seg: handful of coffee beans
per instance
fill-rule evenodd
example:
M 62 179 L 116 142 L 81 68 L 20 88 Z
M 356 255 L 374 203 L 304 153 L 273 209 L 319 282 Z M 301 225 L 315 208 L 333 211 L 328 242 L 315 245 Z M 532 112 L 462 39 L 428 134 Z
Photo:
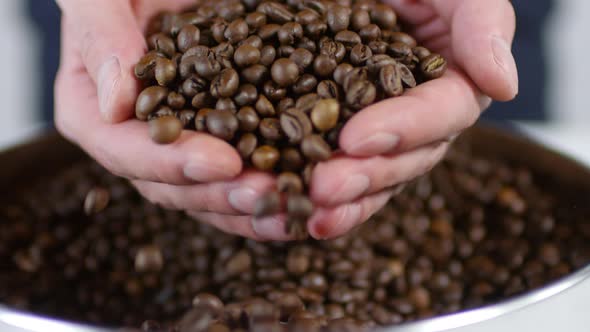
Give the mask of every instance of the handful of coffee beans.
M 447 64 L 444 58 L 418 45 L 413 37 L 402 31 L 394 9 L 376 0 L 290 0 L 284 1 L 223 0 L 198 2 L 195 8 L 181 14 L 165 13 L 157 17 L 149 26 L 147 39 L 150 50 L 135 67 L 135 74 L 146 86 L 137 99 L 136 119 L 149 121 L 150 134 L 154 142 L 162 144 L 173 143 L 185 128 L 206 132 L 234 145 L 248 167 L 278 175 L 277 190 L 267 194 L 256 204 L 255 215 L 259 217 L 284 212 L 288 215 L 288 232 L 298 237 L 306 237 L 306 222 L 313 212 L 313 205 L 306 195 L 314 165 L 329 159 L 338 146 L 339 133 L 348 119 L 362 109 L 381 100 L 402 95 L 405 90 L 444 74 Z
M 116 177 L 92 162 L 85 161 L 42 181 L 36 178 L 34 187 L 4 189 L 0 209 L 0 303 L 39 314 L 104 326 L 133 326 L 144 332 L 294 331 L 317 332 L 364 331 L 376 326 L 390 326 L 491 304 L 545 285 L 587 265 L 590 261 L 590 207 L 587 203 L 588 191 L 553 182 L 555 174 L 532 173 L 526 165 L 510 163 L 491 156 L 472 152 L 468 145 L 454 146 L 445 160 L 430 173 L 413 182 L 367 222 L 343 237 L 327 241 L 310 240 L 287 243 L 263 243 L 226 234 L 177 212 L 162 209 L 141 198 L 125 180 Z

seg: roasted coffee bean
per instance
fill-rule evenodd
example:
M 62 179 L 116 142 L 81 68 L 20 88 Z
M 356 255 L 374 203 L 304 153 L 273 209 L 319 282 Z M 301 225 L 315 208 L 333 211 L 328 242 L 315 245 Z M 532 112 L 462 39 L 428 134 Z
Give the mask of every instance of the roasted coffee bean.
M 323 77 L 330 77 L 334 72 L 338 64 L 335 59 L 323 54 L 316 57 L 314 61 L 314 71 L 318 76 Z
M 289 58 L 297 65 L 301 73 L 304 73 L 307 68 L 313 63 L 314 57 L 314 56 L 311 51 L 308 50 L 303 48 L 298 48 L 291 54 Z
M 330 29 L 333 33 L 337 33 L 344 30 L 347 30 L 350 24 L 350 22 L 352 11 L 350 7 L 346 6 L 337 5 L 333 5 L 328 9 L 327 14 L 327 22 Z
M 249 133 L 245 133 L 240 139 L 236 147 L 241 157 L 245 160 L 249 160 L 258 145 L 258 140 L 255 134 Z
M 301 144 L 301 149 L 305 157 L 310 160 L 318 162 L 328 160 L 331 156 L 332 152 L 330 147 L 321 136 L 317 135 L 309 135 L 304 138 Z
M 340 107 L 338 101 L 335 99 L 325 99 L 317 102 L 313 109 L 311 113 L 311 120 L 314 126 L 317 130 L 321 132 L 325 132 L 333 129 L 337 125 L 339 117 Z
M 355 81 L 357 82 L 351 83 L 346 94 L 346 100 L 348 104 L 352 107 L 356 109 L 361 109 L 371 104 L 375 101 L 376 97 L 376 90 L 375 86 L 371 83 L 367 81 Z
M 389 46 L 389 44 L 383 41 L 372 41 L 368 43 L 369 48 L 370 48 L 374 55 L 381 55 L 386 54 Z
M 382 32 L 381 28 L 375 24 L 370 24 L 366 26 L 359 30 L 359 37 L 360 35 L 362 41 L 368 44 L 369 43 L 381 40 Z
M 344 45 L 344 46 L 347 50 L 351 50 L 353 47 L 362 42 L 361 37 L 355 32 L 347 30 L 342 31 L 338 32 L 334 38 L 335 41 L 340 43 Z
M 361 81 L 367 81 L 369 78 L 369 73 L 367 69 L 368 68 L 359 67 L 352 69 L 344 79 L 343 86 L 345 91 L 351 90 L 350 89 L 352 84 Z
M 198 46 L 200 39 L 200 32 L 199 28 L 191 24 L 188 24 L 183 27 L 178 34 L 177 38 L 177 42 L 178 50 L 183 53 L 192 47 Z
M 351 63 L 356 66 L 363 65 L 367 60 L 371 58 L 373 54 L 372 53 L 371 49 L 367 46 L 362 44 L 358 44 L 351 50 L 350 57 Z
M 156 110 L 156 108 L 167 98 L 169 91 L 166 87 L 152 86 L 143 90 L 139 95 L 137 99 L 136 104 L 135 113 L 137 118 L 141 120 L 147 120 L 149 115 Z
M 231 44 L 227 43 L 222 43 L 212 48 L 212 50 L 216 60 L 221 64 L 222 68 L 228 69 L 229 68 L 233 68 L 232 61 L 235 49 Z
M 275 168 L 280 158 L 280 153 L 276 148 L 266 145 L 256 148 L 252 156 L 252 163 L 257 170 L 264 171 L 269 171 Z
M 351 64 L 345 63 L 338 65 L 333 74 L 334 81 L 338 84 L 342 86 L 346 77 L 354 68 Z
M 173 57 L 176 52 L 176 46 L 174 40 L 168 36 L 162 33 L 158 33 L 151 36 L 147 39 L 150 50 L 155 50 L 169 58 Z
M 232 97 L 238 90 L 240 81 L 238 73 L 233 69 L 224 69 L 212 82 L 210 91 L 211 95 L 215 98 L 225 98 Z
M 182 122 L 174 116 L 165 116 L 149 121 L 149 130 L 150 136 L 155 143 L 162 144 L 167 144 L 172 143 L 177 140 L 180 136 L 184 127 Z
M 235 44 L 247 38 L 249 31 L 248 25 L 244 19 L 238 18 L 232 22 L 228 25 L 224 32 L 224 36 L 227 41 L 231 44 Z
M 290 193 L 294 193 L 299 194 L 303 192 L 303 185 L 302 181 L 300 177 L 294 173 L 290 172 L 283 172 L 278 176 L 277 181 L 277 189 L 279 192 Z
M 293 92 L 299 95 L 301 95 L 309 93 L 315 90 L 317 86 L 318 83 L 316 77 L 310 74 L 303 74 L 293 86 Z
M 271 21 L 283 24 L 294 20 L 294 15 L 288 8 L 288 7 L 281 3 L 275 2 L 263 2 L 257 7 L 256 11 L 266 14 Z
M 162 117 L 167 116 L 174 116 L 175 114 L 173 110 L 170 107 L 166 106 L 160 106 L 156 111 L 150 114 L 150 116 L 148 116 L 148 121 Z
M 139 248 L 135 257 L 135 270 L 139 272 L 159 271 L 163 268 L 164 262 L 163 256 L 161 251 L 159 247 L 154 245 L 147 245 Z
M 407 45 L 412 48 L 416 48 L 417 44 L 416 40 L 413 37 L 406 33 L 397 31 L 391 33 L 391 38 L 390 42 L 398 42 L 403 43 Z
M 272 141 L 278 141 L 283 137 L 283 133 L 281 123 L 279 119 L 275 118 L 264 118 L 260 123 L 258 128 L 261 136 L 267 140 Z
M 288 22 L 281 26 L 277 33 L 278 41 L 283 45 L 294 45 L 297 41 L 303 37 L 303 27 L 299 23 L 293 22 Z
M 247 107 L 242 107 L 236 115 L 239 123 L 239 129 L 245 132 L 253 132 L 257 129 L 260 122 L 260 119 L 254 108 L 246 106 Z
M 197 131 L 203 131 L 207 130 L 206 119 L 209 113 L 215 110 L 212 110 L 214 109 L 204 108 L 198 111 L 195 117 L 195 127 Z
M 381 87 L 385 93 L 388 97 L 394 97 L 399 96 L 404 93 L 404 89 L 402 83 L 402 78 L 400 72 L 399 67 L 395 65 L 388 65 L 381 68 L 379 75 L 379 83 Z
M 252 84 L 257 85 L 265 81 L 268 77 L 269 73 L 268 68 L 260 64 L 258 64 L 246 68 L 241 71 L 241 77 L 247 82 Z
M 281 158 L 281 169 L 288 172 L 297 172 L 302 169 L 304 165 L 304 161 L 302 156 L 298 149 L 292 148 L 285 148 L 280 152 Z
M 247 45 L 254 47 L 260 50 L 264 45 L 262 40 L 259 36 L 253 35 L 242 41 L 238 43 L 238 47 L 242 46 Z
M 235 114 L 237 111 L 237 107 L 233 100 L 230 98 L 220 98 L 222 99 L 218 99 L 216 105 L 215 104 L 215 109 L 220 110 L 230 111 Z
M 255 85 L 249 84 L 243 84 L 238 88 L 237 92 L 233 99 L 239 107 L 240 106 L 254 105 L 258 98 L 258 91 Z
M 312 124 L 308 116 L 297 108 L 293 108 L 283 112 L 280 116 L 280 126 L 282 130 L 288 138 L 290 143 L 298 143 L 302 141 L 305 137 L 311 134 L 313 129 Z
M 215 57 L 213 53 L 208 54 L 210 55 L 199 57 L 194 64 L 195 71 L 199 76 L 204 78 L 210 80 L 216 77 L 220 73 L 222 69 L 222 65 Z
M 156 61 L 160 58 L 164 56 L 156 51 L 151 51 L 144 55 L 139 61 L 134 68 L 134 73 L 137 78 L 143 81 L 148 81 L 154 79 L 155 73 Z
M 277 107 L 277 111 L 280 115 L 283 112 L 287 111 L 287 110 L 295 107 L 295 101 L 291 98 L 284 98 L 278 103 Z
M 281 199 L 279 193 L 275 192 L 269 192 L 257 200 L 255 204 L 254 211 L 254 216 L 259 217 L 269 216 L 280 212 L 281 208 Z
M 167 105 L 174 109 L 180 109 L 184 107 L 186 103 L 186 100 L 184 96 L 176 92 L 170 92 L 167 97 Z
M 297 82 L 299 75 L 299 69 L 296 63 L 288 58 L 282 58 L 275 61 L 272 66 L 271 71 L 271 75 L 273 80 L 281 87 L 287 87 Z
M 277 24 L 266 24 L 258 29 L 257 35 L 264 41 L 267 41 L 272 39 L 276 37 L 281 26 Z
M 217 109 L 209 112 L 206 117 L 206 123 L 207 131 L 211 134 L 221 139 L 228 141 L 232 140 L 236 133 L 239 127 L 239 122 L 235 114 L 228 110 L 223 110 Z
M 260 62 L 263 66 L 270 67 L 274 62 L 276 58 L 276 50 L 273 46 L 267 45 L 262 48 L 260 52 L 261 52 Z
M 393 57 L 396 61 L 408 64 L 411 62 L 413 56 L 412 49 L 409 45 L 399 42 L 395 42 L 389 45 L 388 50 L 389 55 Z
M 413 54 L 418 57 L 419 61 L 422 61 L 431 54 L 430 50 L 424 47 L 419 46 L 413 48 L 412 51 Z
M 320 99 L 320 97 L 315 93 L 311 93 L 301 96 L 296 102 L 296 108 L 307 114 L 310 113 L 313 108 Z
M 185 110 L 178 111 L 176 115 L 177 117 L 181 122 L 185 128 L 194 122 L 195 116 L 196 118 L 196 111 L 192 110 L 185 109 Z
M 310 199 L 303 195 L 299 194 L 290 194 L 287 199 L 287 212 L 290 217 L 296 218 L 300 220 L 306 220 L 312 215 L 313 211 L 313 204 Z
M 307 36 L 311 38 L 318 38 L 322 36 L 327 32 L 328 28 L 327 24 L 323 22 L 319 21 L 315 21 L 305 25 L 304 29 Z
M 235 51 L 234 56 L 234 62 L 240 67 L 248 67 L 256 64 L 260 61 L 261 53 L 259 49 L 253 46 L 249 45 L 242 45 Z
M 193 98 L 199 93 L 207 91 L 207 82 L 203 79 L 197 75 L 193 74 L 186 79 L 181 86 L 181 90 L 183 95 L 188 98 Z
M 260 115 L 266 117 L 274 116 L 276 112 L 274 107 L 272 103 L 263 95 L 260 95 L 255 105 L 256 110 L 259 114 Z
M 394 28 L 397 22 L 397 16 L 393 9 L 387 5 L 383 4 L 377 4 L 371 9 L 370 14 L 372 22 L 378 25 L 383 29 L 390 29 Z
M 263 91 L 267 98 L 271 101 L 272 101 L 276 102 L 281 100 L 286 97 L 287 93 L 287 89 L 280 87 L 273 81 L 267 81 L 263 86 Z
M 406 87 L 412 88 L 416 87 L 417 83 L 415 78 L 412 72 L 406 65 L 399 63 L 398 62 L 397 67 L 401 77 L 402 81 Z
M 102 211 L 107 207 L 110 200 L 110 194 L 108 190 L 104 188 L 100 187 L 96 187 L 88 192 L 84 201 L 84 211 L 87 215 L 91 215 L 96 214 Z
M 441 77 L 446 71 L 447 67 L 447 63 L 445 59 L 441 55 L 437 54 L 431 54 L 425 58 L 421 61 L 420 68 L 422 73 L 426 79 L 435 79 Z
M 261 27 L 267 24 L 267 18 L 265 14 L 260 12 L 253 12 L 248 14 L 245 18 L 245 20 L 249 27 L 251 33 L 255 32 Z
M 328 38 L 324 38 L 320 43 L 320 54 L 325 55 L 336 60 L 337 63 L 343 61 L 347 51 L 345 47 L 342 43 L 332 40 Z

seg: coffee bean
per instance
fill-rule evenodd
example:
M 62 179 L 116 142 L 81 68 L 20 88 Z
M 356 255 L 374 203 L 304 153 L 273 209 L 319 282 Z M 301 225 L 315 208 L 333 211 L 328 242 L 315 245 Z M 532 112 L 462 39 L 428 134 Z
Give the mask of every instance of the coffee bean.
M 333 58 L 337 63 L 342 62 L 345 56 L 347 51 L 345 47 L 342 43 L 332 40 L 328 38 L 325 38 L 320 41 L 320 54 L 328 56 L 329 58 Z
M 361 81 L 367 81 L 369 78 L 369 73 L 367 69 L 368 68 L 359 67 L 352 69 L 344 79 L 343 86 L 345 91 L 349 91 L 353 83 L 355 83 Z
M 387 5 L 383 4 L 376 4 L 370 12 L 372 22 L 378 25 L 383 29 L 390 29 L 394 28 L 397 22 L 397 16 L 393 9 Z
M 404 64 L 398 63 L 397 65 L 402 81 L 406 87 L 412 88 L 416 87 L 417 83 L 415 78 L 411 70 L 406 66 Z
M 303 37 L 303 27 L 299 23 L 293 22 L 288 22 L 281 26 L 277 33 L 278 41 L 283 45 L 294 45 L 297 41 Z
M 172 143 L 177 140 L 180 136 L 182 132 L 183 128 L 183 123 L 178 119 L 174 116 L 165 116 L 149 121 L 149 130 L 150 136 L 155 143 L 160 144 L 168 144 Z
M 333 33 L 337 33 L 344 30 L 347 30 L 349 26 L 352 12 L 351 8 L 346 6 L 335 5 L 328 9 L 327 14 L 327 22 L 330 29 Z
M 156 61 L 160 58 L 164 56 L 156 51 L 151 51 L 144 55 L 139 61 L 134 68 L 134 73 L 137 78 L 143 81 L 149 81 L 153 79 L 155 74 Z
M 262 137 L 270 141 L 276 141 L 280 140 L 283 136 L 282 128 L 281 123 L 278 118 L 264 118 L 260 123 L 259 127 L 259 131 Z
M 257 129 L 260 122 L 260 118 L 256 112 L 252 107 L 242 107 L 236 115 L 239 123 L 239 129 L 245 132 L 253 132 Z
M 197 112 L 194 122 L 195 122 L 195 127 L 197 131 L 203 131 L 207 130 L 206 117 L 207 119 L 208 114 L 215 110 L 207 108 L 203 108 Z
M 367 81 L 355 81 L 357 82 L 351 83 L 346 94 L 346 100 L 348 104 L 352 107 L 356 109 L 361 109 L 371 104 L 375 101 L 376 97 L 376 90 L 375 86 L 371 83 Z
M 370 48 L 374 55 L 381 55 L 386 54 L 389 46 L 389 44 L 383 41 L 372 41 L 368 43 L 369 48 Z
M 249 84 L 242 84 L 239 88 L 233 99 L 238 106 L 242 106 L 253 105 L 257 101 L 258 97 L 258 91 L 255 85 Z
M 415 48 L 417 46 L 417 42 L 416 41 L 413 37 L 406 33 L 397 31 L 391 33 L 391 41 L 389 42 L 398 42 L 403 43 L 407 45 L 411 48 Z
M 318 76 L 323 77 L 327 77 L 331 76 L 334 72 L 338 64 L 335 59 L 323 54 L 316 57 L 314 61 L 314 71 Z
M 257 102 L 256 101 L 255 107 L 258 113 L 262 116 L 268 117 L 273 116 L 277 113 L 276 112 L 273 105 L 264 95 L 260 95 Z
M 156 86 L 152 86 L 143 90 L 139 95 L 136 102 L 136 117 L 141 120 L 146 120 L 151 113 L 155 111 L 157 107 L 161 104 L 168 95 L 169 91 L 167 88 Z
M 334 38 L 335 41 L 340 43 L 344 45 L 344 46 L 347 50 L 351 50 L 353 47 L 362 42 L 361 37 L 355 32 L 347 30 L 342 31 L 338 32 Z
M 227 41 L 231 44 L 235 44 L 247 38 L 249 31 L 248 25 L 244 19 L 238 18 L 232 22 L 228 25 L 224 32 L 224 36 Z
M 410 46 L 404 43 L 399 42 L 395 42 L 391 44 L 390 44 L 388 48 L 388 52 L 396 61 L 404 63 L 410 63 L 411 60 L 413 56 L 412 49 Z
M 287 94 L 287 89 L 279 87 L 274 81 L 268 81 L 263 85 L 263 89 L 264 93 L 269 100 L 274 102 L 282 100 Z
M 329 146 L 321 136 L 317 135 L 309 135 L 304 138 L 301 144 L 301 148 L 304 156 L 310 160 L 318 162 L 328 160 L 331 156 L 332 152 Z
M 167 97 L 167 105 L 174 109 L 180 109 L 184 107 L 186 102 L 186 100 L 184 96 L 179 93 L 175 92 L 170 92 Z
M 304 161 L 302 156 L 298 149 L 292 148 L 285 148 L 280 152 L 281 158 L 281 169 L 288 172 L 297 172 L 302 169 L 304 165 Z
M 289 216 L 302 220 L 306 220 L 312 215 L 313 211 L 313 203 L 306 196 L 299 194 L 290 194 L 287 199 L 287 212 Z
M 290 143 L 298 143 L 302 141 L 305 137 L 311 134 L 313 128 L 310 120 L 308 116 L 304 113 L 296 108 L 287 110 L 280 115 L 280 126 L 282 130 L 289 139 Z
M 351 64 L 345 63 L 338 65 L 333 74 L 334 81 L 338 84 L 342 86 L 345 78 L 354 68 Z
M 233 68 L 232 61 L 235 52 L 235 48 L 231 44 L 224 42 L 212 48 L 213 53 L 216 60 L 221 64 L 222 68 L 228 69 Z
M 279 152 L 276 148 L 266 145 L 257 148 L 252 155 L 252 163 L 258 170 L 263 171 L 269 171 L 274 169 L 279 160 L 280 156 Z
M 356 66 L 363 65 L 367 60 L 371 58 L 373 54 L 372 53 L 371 49 L 367 46 L 362 44 L 358 44 L 351 50 L 350 57 L 351 63 Z
M 273 47 L 269 45 L 262 47 L 261 52 L 260 62 L 263 66 L 270 67 L 274 62 L 276 58 L 276 49 Z
M 294 15 L 286 6 L 281 3 L 275 2 L 263 2 L 258 6 L 256 10 L 263 13 L 267 15 L 270 20 L 278 23 L 283 24 L 294 20 Z
M 209 112 L 206 117 L 206 123 L 207 131 L 211 134 L 223 140 L 229 141 L 233 139 L 239 127 L 239 122 L 237 118 L 230 110 L 213 110 Z
M 186 109 L 187 110 L 182 110 L 177 112 L 176 116 L 181 122 L 185 128 L 189 126 L 189 125 L 193 123 L 196 116 L 196 112 L 195 111 Z
M 249 45 L 242 45 L 235 51 L 234 56 L 234 62 L 240 67 L 248 67 L 256 64 L 260 61 L 261 53 L 259 49 L 253 46 Z
M 176 52 L 176 46 L 174 40 L 168 36 L 162 33 L 158 33 L 151 36 L 147 39 L 150 50 L 155 50 L 169 58 L 171 58 Z
M 326 23 L 319 21 L 315 21 L 308 24 L 304 27 L 305 33 L 305 34 L 311 38 L 318 38 L 326 33 L 328 29 L 328 27 Z
M 281 211 L 281 199 L 279 193 L 275 192 L 269 192 L 257 200 L 255 204 L 254 211 L 254 217 L 261 217 L 273 215 Z
M 399 67 L 395 65 L 388 65 L 381 68 L 379 75 L 379 82 L 381 87 L 385 93 L 389 97 L 395 97 L 403 94 L 404 90 L 402 83 L 402 79 L 400 73 Z
M 177 38 L 177 42 L 178 50 L 183 53 L 192 47 L 198 46 L 200 39 L 200 32 L 199 28 L 191 24 L 188 24 L 183 27 L 178 34 Z
M 293 92 L 299 95 L 301 95 L 309 93 L 315 90 L 317 86 L 318 82 L 316 77 L 310 74 L 303 74 L 293 86 Z
M 412 53 L 417 56 L 420 61 L 422 61 L 431 54 L 430 50 L 424 47 L 418 46 L 419 47 L 415 47 L 412 49 Z
M 258 145 L 258 140 L 255 134 L 249 133 L 245 133 L 240 139 L 236 147 L 241 157 L 245 160 L 249 160 L 254 152 Z
M 139 272 L 156 272 L 162 269 L 164 264 L 164 260 L 160 248 L 154 245 L 147 245 L 139 248 L 135 257 L 135 270 Z
M 107 207 L 110 200 L 110 194 L 108 190 L 104 188 L 100 187 L 96 187 L 89 191 L 84 201 L 84 211 L 87 215 L 91 215 L 99 213 Z
M 288 58 L 282 58 L 275 61 L 272 66 L 271 71 L 272 78 L 279 86 L 283 87 L 287 87 L 295 83 L 299 77 L 299 69 L 296 63 Z
M 288 110 L 295 107 L 295 101 L 291 98 L 284 98 L 278 103 L 277 108 L 277 110 L 279 114 Z
M 251 34 L 252 33 L 257 31 L 256 30 L 263 26 L 267 24 L 267 18 L 265 14 L 260 12 L 251 12 L 253 13 L 249 13 L 246 17 L 245 20 L 250 29 Z
M 225 69 L 211 82 L 211 89 L 210 94 L 215 98 L 227 98 L 233 96 L 238 90 L 240 81 L 238 73 L 232 69 Z
M 219 99 L 218 99 L 216 104 L 214 108 L 218 110 L 229 111 L 235 114 L 237 111 L 237 107 L 234 102 L 231 98 L 221 98 Z
M 437 54 L 431 54 L 422 60 L 420 67 L 422 73 L 426 79 L 435 79 L 441 77 L 446 71 L 447 67 L 447 63 L 445 59 L 441 56 Z
M 282 193 L 292 193 L 299 194 L 303 192 L 303 185 L 302 181 L 300 177 L 294 173 L 290 172 L 283 172 L 278 176 L 277 181 L 277 190 Z
M 332 129 L 337 125 L 339 116 L 340 108 L 338 101 L 335 99 L 325 99 L 317 102 L 313 109 L 311 113 L 311 120 L 314 126 L 318 131 L 323 132 L 328 131 Z
M 275 37 L 276 37 L 281 26 L 277 24 L 266 24 L 258 29 L 258 35 L 263 41 L 267 41 Z
M 314 57 L 314 56 L 311 51 L 308 50 L 303 48 L 298 48 L 291 54 L 289 58 L 297 65 L 301 73 L 304 73 L 307 68 L 313 63 Z
M 199 57 L 194 64 L 195 71 L 199 76 L 204 78 L 210 80 L 216 77 L 222 70 L 222 66 L 220 62 L 216 59 L 214 54 L 210 52 L 207 56 L 203 56 Z

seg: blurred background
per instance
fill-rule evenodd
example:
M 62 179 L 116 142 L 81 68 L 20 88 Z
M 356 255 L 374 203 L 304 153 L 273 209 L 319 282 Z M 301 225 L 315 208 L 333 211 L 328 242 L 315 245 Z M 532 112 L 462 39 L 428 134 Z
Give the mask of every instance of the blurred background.
M 513 102 L 496 104 L 484 114 L 484 120 L 514 124 L 540 141 L 590 164 L 590 101 L 587 80 L 590 75 L 590 67 L 585 64 L 590 45 L 585 35 L 590 28 L 586 13 L 590 12 L 590 0 L 512 0 L 518 15 L 518 27 L 514 49 L 521 76 L 519 97 Z M 0 37 L 6 45 L 0 55 L 3 77 L 0 81 L 0 98 L 3 102 L 0 111 L 0 148 L 16 144 L 47 126 L 51 126 L 53 99 L 53 81 L 59 59 L 59 12 L 53 1 L 27 0 L 0 0 Z

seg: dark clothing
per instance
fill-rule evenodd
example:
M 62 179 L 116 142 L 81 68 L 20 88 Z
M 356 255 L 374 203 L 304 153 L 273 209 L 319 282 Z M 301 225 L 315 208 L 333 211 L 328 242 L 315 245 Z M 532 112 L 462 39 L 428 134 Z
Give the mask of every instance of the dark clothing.
M 484 119 L 496 121 L 501 120 L 547 120 L 549 116 L 545 101 L 547 59 L 544 51 L 543 38 L 543 26 L 552 8 L 552 0 L 513 0 L 512 3 L 515 8 L 517 16 L 517 27 L 513 49 L 520 76 L 520 85 L 519 94 L 515 100 L 507 103 L 494 103 L 490 109 L 484 113 Z
M 489 111 L 485 112 L 484 118 L 488 120 L 504 120 L 508 119 L 533 120 L 545 120 L 549 116 L 545 106 L 546 58 L 543 51 L 542 34 L 542 28 L 552 6 L 552 0 L 512 0 L 517 13 L 517 28 L 514 47 L 514 52 L 520 75 L 520 94 L 514 101 L 507 103 L 495 103 Z M 54 1 L 28 0 L 28 6 L 31 17 L 37 25 L 43 41 L 42 52 L 38 57 L 43 69 L 42 76 L 43 82 L 42 99 L 39 106 L 45 120 L 51 122 L 53 118 L 53 84 L 59 61 L 60 29 L 60 15 L 59 10 Z

